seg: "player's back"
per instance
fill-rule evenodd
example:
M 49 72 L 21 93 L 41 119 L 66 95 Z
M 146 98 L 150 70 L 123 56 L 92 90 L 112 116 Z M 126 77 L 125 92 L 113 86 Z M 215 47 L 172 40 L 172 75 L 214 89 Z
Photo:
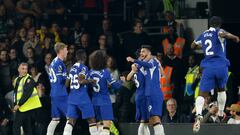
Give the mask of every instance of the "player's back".
M 145 90 L 144 92 L 145 86 L 144 76 L 144 72 L 145 72 L 143 67 L 139 67 L 138 70 L 139 71 L 135 74 L 134 75 L 134 81 L 137 89 L 136 90 L 136 99 L 137 101 L 143 98 L 144 94 Z
M 87 78 L 88 72 L 88 67 L 83 64 L 77 63 L 75 63 L 71 68 L 69 73 L 70 83 L 70 92 L 68 102 L 74 104 L 86 104 L 91 102 L 87 91 L 87 85 L 81 85 L 79 82 L 79 78 L 78 80 L 79 75 L 83 76 L 85 80 Z
M 95 105 L 106 105 L 111 104 L 111 100 L 110 100 L 108 88 L 108 84 L 111 84 L 113 80 L 112 79 L 110 73 L 107 69 L 104 69 L 99 71 L 95 70 L 90 70 L 89 77 L 91 79 L 97 80 L 95 85 L 93 85 L 93 94 L 92 103 Z
M 226 58 L 226 41 L 225 39 L 220 37 L 219 34 L 219 32 L 223 32 L 223 30 L 222 29 L 218 29 L 211 27 L 209 29 L 202 33 L 196 42 L 202 45 L 202 49 L 204 53 L 205 58 L 203 59 L 201 63 L 201 67 L 214 67 L 225 66 L 229 66 L 230 64 L 228 60 Z
M 50 65 L 49 72 L 49 77 L 51 85 L 51 92 L 50 94 L 52 97 L 57 96 L 64 96 L 68 95 L 67 93 L 65 84 L 67 76 L 67 71 L 65 65 L 62 60 L 57 57 L 54 59 L 53 60 Z

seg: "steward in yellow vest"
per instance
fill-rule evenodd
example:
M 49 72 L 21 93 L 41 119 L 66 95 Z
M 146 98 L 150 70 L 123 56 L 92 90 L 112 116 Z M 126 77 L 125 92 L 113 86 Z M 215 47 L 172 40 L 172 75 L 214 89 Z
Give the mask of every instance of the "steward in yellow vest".
M 14 103 L 15 105 L 13 110 L 15 113 L 14 121 L 13 126 L 13 135 L 20 135 L 20 128 L 22 125 L 25 130 L 24 129 L 24 134 L 32 135 L 32 128 L 33 130 L 31 119 L 34 118 L 34 114 L 35 114 L 33 110 L 42 106 L 36 89 L 35 86 L 35 82 L 32 77 L 28 74 L 28 64 L 26 63 L 21 63 L 18 69 L 19 73 L 19 77 L 16 78 L 13 85 L 14 85 Z

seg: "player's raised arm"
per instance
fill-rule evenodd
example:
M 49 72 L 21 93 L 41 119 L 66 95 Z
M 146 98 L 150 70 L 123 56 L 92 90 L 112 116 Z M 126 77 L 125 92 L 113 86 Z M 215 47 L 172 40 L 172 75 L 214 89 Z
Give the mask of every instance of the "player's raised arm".
M 129 81 L 131 80 L 134 75 L 137 71 L 138 70 L 136 64 L 132 64 L 131 67 L 131 71 L 127 76 L 126 80 Z
M 239 42 L 239 37 L 232 34 L 228 32 L 225 31 L 221 31 L 217 34 L 222 38 L 224 38 L 232 40 L 237 43 Z
M 201 47 L 202 47 L 200 43 L 194 40 L 191 45 L 191 49 L 195 50 L 196 49 L 201 49 Z

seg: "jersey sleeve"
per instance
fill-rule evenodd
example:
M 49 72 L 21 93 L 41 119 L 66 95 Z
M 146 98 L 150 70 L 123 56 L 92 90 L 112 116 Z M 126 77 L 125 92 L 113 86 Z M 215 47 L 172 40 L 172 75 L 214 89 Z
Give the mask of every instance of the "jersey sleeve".
M 57 80 L 58 80 L 62 83 L 66 83 L 65 82 L 67 78 L 67 70 L 64 64 L 59 63 L 58 65 L 57 63 L 57 67 L 56 65 L 55 69 Z
M 88 78 L 88 68 L 84 66 L 83 68 L 82 66 L 81 72 L 80 70 L 79 75 L 83 76 L 85 80 L 86 79 Z
M 139 60 L 135 60 L 134 63 L 138 63 L 137 64 L 146 68 L 150 68 L 154 67 L 154 64 L 152 60 L 151 60 L 148 62 L 141 61 Z
M 120 82 L 118 82 L 111 77 L 110 71 L 106 70 L 105 69 L 105 73 L 108 84 L 110 84 L 111 85 L 113 89 L 119 89 L 121 86 Z
M 225 30 L 221 29 L 220 29 L 217 34 L 218 34 L 218 39 L 219 37 L 220 42 L 222 42 L 226 39 L 221 37 L 219 35 L 221 33 L 225 33 Z
M 202 38 L 202 33 L 201 35 L 197 37 L 194 41 L 194 43 L 198 45 L 202 45 L 202 40 L 201 42 Z

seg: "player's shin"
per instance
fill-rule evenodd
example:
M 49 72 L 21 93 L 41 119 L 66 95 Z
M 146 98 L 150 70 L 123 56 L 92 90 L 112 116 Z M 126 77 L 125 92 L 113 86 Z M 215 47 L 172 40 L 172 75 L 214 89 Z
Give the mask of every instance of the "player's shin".
M 226 92 L 224 91 L 222 92 L 218 92 L 218 94 L 217 98 L 219 111 L 218 110 L 218 115 L 222 117 L 223 117 L 224 113 L 224 110 L 226 102 Z
M 163 125 L 159 123 L 157 123 L 153 125 L 154 131 L 154 135 L 165 135 Z
M 71 123 L 67 122 L 64 129 L 63 135 L 72 135 L 73 125 Z
M 205 101 L 204 97 L 200 96 L 199 95 L 196 99 L 195 105 L 196 111 L 196 116 L 200 115 L 201 117 L 202 113 L 202 110 L 204 105 L 204 101 Z
M 99 134 L 96 123 L 92 123 L 90 124 L 89 125 L 89 129 L 90 135 L 99 135 Z
M 144 123 L 140 123 L 139 127 L 138 128 L 138 135 L 145 135 L 144 132 Z
M 150 135 L 150 131 L 147 123 L 144 123 L 144 135 Z
M 54 133 L 55 129 L 60 121 L 58 120 L 52 120 L 49 124 L 47 130 L 47 135 L 54 135 Z

